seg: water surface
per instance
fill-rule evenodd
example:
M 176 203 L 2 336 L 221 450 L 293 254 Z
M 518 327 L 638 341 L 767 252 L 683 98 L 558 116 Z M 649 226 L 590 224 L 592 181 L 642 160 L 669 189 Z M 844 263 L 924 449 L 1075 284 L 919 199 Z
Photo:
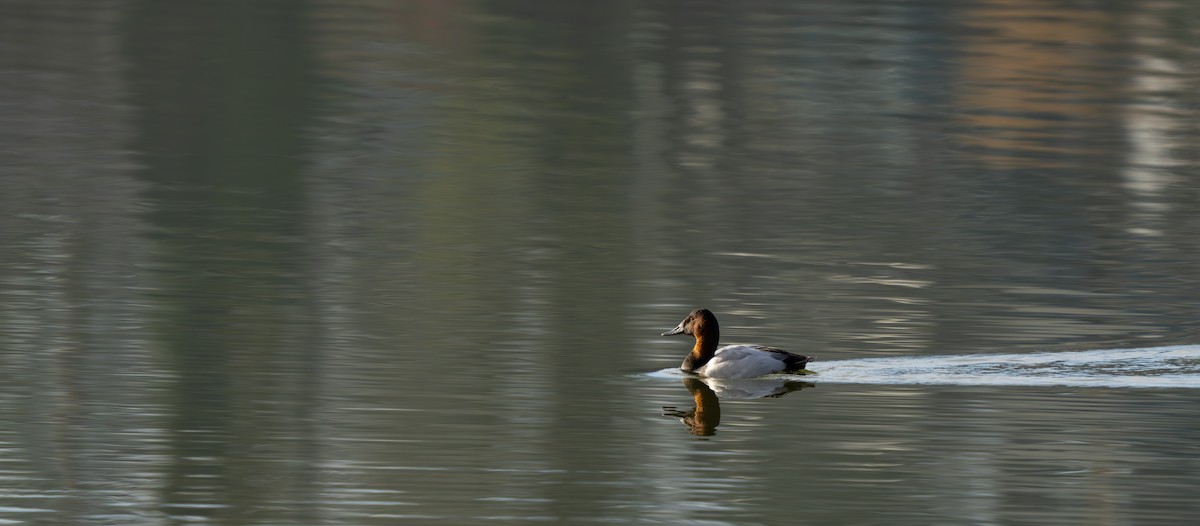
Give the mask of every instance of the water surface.
M 797 524 L 1181 524 L 1200 516 L 1196 346 L 1200 341 L 1200 218 L 1197 9 L 1188 2 L 1045 3 L 1030 0 L 953 2 L 376 2 L 16 2 L 0 5 L 0 484 L 0 524 Z M 655 374 L 682 361 L 688 343 L 658 336 L 696 306 L 716 311 L 726 337 L 818 355 L 817 376 L 765 398 Z

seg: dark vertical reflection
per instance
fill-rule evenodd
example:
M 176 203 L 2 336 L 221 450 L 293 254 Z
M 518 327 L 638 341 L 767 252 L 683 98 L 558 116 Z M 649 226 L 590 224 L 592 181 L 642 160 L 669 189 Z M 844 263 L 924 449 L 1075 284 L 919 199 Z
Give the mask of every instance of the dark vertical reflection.
M 504 63 L 524 73 L 511 76 L 517 92 L 534 99 L 537 119 L 529 124 L 521 143 L 529 149 L 529 168 L 533 192 L 529 204 L 534 220 L 530 230 L 538 241 L 529 248 L 550 249 L 531 266 L 539 276 L 536 295 L 550 307 L 543 314 L 547 330 L 536 342 L 549 351 L 544 355 L 549 375 L 537 380 L 547 385 L 552 401 L 546 416 L 560 429 L 576 429 L 570 433 L 554 432 L 541 455 L 556 469 L 588 473 L 619 470 L 625 460 L 616 451 L 594 448 L 596 433 L 607 432 L 594 416 L 613 409 L 611 400 L 601 392 L 585 397 L 573 397 L 582 371 L 599 371 L 623 364 L 625 314 L 613 306 L 629 303 L 630 237 L 636 227 L 621 213 L 634 177 L 629 161 L 632 105 L 630 78 L 632 58 L 625 36 L 632 12 L 630 3 L 551 3 L 507 0 L 482 3 L 484 10 L 506 24 L 479 24 L 479 57 L 488 63 Z M 588 487 L 589 498 L 582 500 L 579 484 L 546 487 L 546 511 L 554 517 L 607 517 L 612 503 L 626 501 L 628 488 L 598 485 Z
M 147 214 L 156 253 L 158 322 L 155 327 L 173 384 L 169 407 L 169 472 L 162 491 L 167 514 L 241 518 L 267 501 L 293 500 L 297 505 L 277 512 L 282 516 L 309 517 L 305 470 L 315 458 L 308 426 L 313 411 L 317 372 L 304 247 L 306 195 L 302 175 L 305 144 L 304 128 L 311 122 L 311 61 L 306 10 L 292 2 L 174 2 L 136 1 L 129 17 L 127 49 L 130 56 L 132 89 L 140 111 L 140 138 L 134 146 L 143 156 Z
M 157 419 L 148 410 L 112 411 L 111 407 L 144 408 L 153 403 L 156 390 L 144 380 L 155 367 L 144 340 L 133 328 L 144 325 L 141 288 L 143 247 L 138 243 L 139 219 L 132 209 L 142 185 L 130 176 L 127 146 L 131 133 L 117 29 L 119 2 L 46 2 L 19 0 L 0 3 L 0 181 L 0 429 L 0 523 L 43 524 L 80 524 L 107 504 L 105 489 L 153 486 L 154 474 L 139 457 L 154 447 L 117 447 L 132 429 L 145 431 L 142 437 L 153 437 Z M 144 498 L 149 492 L 128 488 L 124 495 Z M 30 507 L 31 495 L 47 505 Z

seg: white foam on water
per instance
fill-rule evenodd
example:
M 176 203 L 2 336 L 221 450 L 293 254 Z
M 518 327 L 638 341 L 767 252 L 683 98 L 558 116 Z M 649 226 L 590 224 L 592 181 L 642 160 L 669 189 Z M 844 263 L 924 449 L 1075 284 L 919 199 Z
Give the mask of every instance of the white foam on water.
M 1059 386 L 1121 388 L 1200 388 L 1200 345 L 1080 351 L 893 357 L 822 361 L 811 362 L 807 369 L 817 374 L 798 376 L 786 375 L 773 377 L 814 383 L 909 384 L 980 386 Z M 644 374 L 651 378 L 676 379 L 687 376 L 675 367 Z
M 1200 346 L 1183 346 L 1062 352 L 956 355 L 852 359 L 810 363 L 808 369 L 818 374 L 801 377 L 805 382 L 820 383 L 905 384 L 1024 386 L 1068 386 L 1122 388 L 1200 388 Z

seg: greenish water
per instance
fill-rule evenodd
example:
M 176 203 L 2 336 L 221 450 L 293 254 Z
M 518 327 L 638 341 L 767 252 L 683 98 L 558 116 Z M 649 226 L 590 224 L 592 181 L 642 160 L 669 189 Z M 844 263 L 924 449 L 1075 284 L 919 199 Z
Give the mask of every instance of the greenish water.
M 374 2 L 44 2 L 0 1 L 0 524 L 56 525 L 571 524 L 1186 524 L 1200 517 L 1200 385 L 1196 380 L 1200 297 L 1200 8 L 1183 1 L 1048 4 L 1031 0 L 955 2 Z M 720 316 L 723 337 L 818 355 L 810 385 L 774 398 L 688 381 L 662 370 L 679 365 L 690 344 L 658 335 L 700 305 Z

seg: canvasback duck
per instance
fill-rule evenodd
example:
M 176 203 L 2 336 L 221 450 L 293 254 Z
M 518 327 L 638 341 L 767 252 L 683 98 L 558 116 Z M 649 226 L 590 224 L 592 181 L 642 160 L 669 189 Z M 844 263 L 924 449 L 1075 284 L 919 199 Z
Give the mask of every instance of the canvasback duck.
M 681 370 L 711 378 L 725 379 L 750 378 L 775 373 L 792 373 L 802 371 L 812 358 L 761 345 L 736 344 L 719 347 L 719 326 L 715 315 L 707 309 L 695 309 L 673 329 L 661 335 L 687 334 L 695 336 L 695 346 L 682 363 Z

